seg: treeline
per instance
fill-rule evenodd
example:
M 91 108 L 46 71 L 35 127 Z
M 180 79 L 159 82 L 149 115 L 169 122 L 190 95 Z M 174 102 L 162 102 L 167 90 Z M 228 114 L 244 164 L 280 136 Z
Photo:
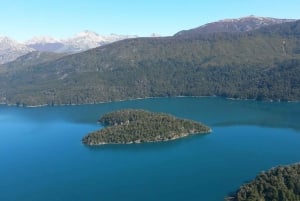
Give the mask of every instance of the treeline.
M 52 80 L 45 83 L 35 80 L 30 84 L 22 83 L 14 88 L 14 82 L 6 82 L 1 85 L 2 87 L 7 86 L 1 90 L 2 100 L 7 103 L 22 105 L 33 105 L 46 104 L 50 105 L 94 103 L 121 100 L 134 98 L 155 97 L 184 96 L 219 96 L 229 98 L 254 99 L 259 100 L 289 101 L 300 100 L 300 64 L 299 60 L 288 60 L 276 64 L 272 67 L 268 68 L 263 68 L 255 66 L 249 67 L 233 67 L 229 66 L 204 68 L 200 66 L 193 66 L 188 64 L 172 62 L 155 63 L 151 62 L 140 63 L 139 68 L 131 69 L 120 69 L 99 73 L 83 73 L 79 76 L 71 77 L 53 82 Z M 24 77 L 16 77 L 20 82 Z
M 127 124 L 137 121 L 144 120 L 142 121 L 157 119 L 160 117 L 165 117 L 170 118 L 171 116 L 161 113 L 157 113 L 151 112 L 144 110 L 124 109 L 125 110 L 121 110 L 112 112 L 105 114 L 100 118 L 98 122 L 106 126 L 111 126 Z
M 285 166 L 281 166 L 262 173 L 256 177 L 254 181 L 244 185 L 239 189 L 234 197 L 228 200 L 241 201 L 300 201 L 300 164 L 294 164 L 296 165 Z
M 82 139 L 82 143 L 90 145 L 107 144 L 112 144 L 139 143 L 146 142 L 165 141 L 175 139 L 186 136 L 190 134 L 208 133 L 210 132 L 210 128 L 200 123 L 188 120 L 182 119 L 178 119 L 172 116 L 166 114 L 160 113 L 153 113 L 148 111 L 140 110 L 123 110 L 111 113 L 110 113 L 103 116 L 99 121 L 108 127 L 91 133 L 86 136 Z

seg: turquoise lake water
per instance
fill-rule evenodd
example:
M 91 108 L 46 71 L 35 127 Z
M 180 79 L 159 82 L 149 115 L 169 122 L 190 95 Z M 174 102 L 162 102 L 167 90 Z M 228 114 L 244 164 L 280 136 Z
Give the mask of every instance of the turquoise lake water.
M 227 194 L 234 191 L 242 184 L 252 179 L 260 172 L 276 166 L 300 162 L 300 103 L 287 103 L 225 100 L 220 98 L 157 98 L 151 99 L 129 101 L 92 105 L 31 108 L 21 108 L 0 106 L 0 201 L 60 201 L 64 200 L 77 201 L 119 201 L 161 201 L 222 201 Z M 81 139 L 86 133 L 102 128 L 96 121 L 102 114 L 122 108 L 139 108 L 155 111 L 170 113 L 179 117 L 192 119 L 209 125 L 213 130 L 213 134 L 193 136 L 170 142 L 123 145 L 110 145 L 91 147 L 81 145 Z

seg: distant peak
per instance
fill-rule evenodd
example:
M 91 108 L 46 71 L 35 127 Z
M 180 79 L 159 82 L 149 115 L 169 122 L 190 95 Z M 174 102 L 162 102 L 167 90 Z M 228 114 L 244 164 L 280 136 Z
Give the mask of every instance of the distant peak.
M 185 37 L 193 35 L 194 36 L 196 35 L 225 32 L 229 33 L 232 32 L 247 32 L 253 30 L 258 29 L 264 26 L 267 26 L 282 23 L 296 21 L 293 19 L 280 19 L 268 17 L 261 17 L 253 15 L 248 16 L 239 18 L 233 18 L 221 20 L 205 24 L 205 25 L 200 26 L 193 29 L 181 31 L 174 35 L 177 36 L 185 36 Z
M 240 21 L 250 19 L 264 19 L 264 17 L 259 17 L 254 15 L 250 15 L 248 16 L 237 18 L 229 18 L 217 21 L 218 22 L 229 22 Z
M 286 21 L 292 21 L 295 19 L 283 19 L 268 17 L 257 16 L 253 15 L 251 15 L 247 16 L 238 18 L 230 18 L 217 21 L 218 22 L 235 22 L 249 20 L 266 21 L 274 21 L 272 22 L 279 21 L 277 22 Z
M 0 35 L 0 40 L 13 40 L 11 39 L 10 38 L 6 36 Z
M 14 44 L 19 44 L 19 42 L 10 38 L 9 37 L 0 35 L 0 43 L 4 44 L 3 43 L 9 44 L 7 43 Z
M 250 15 L 248 16 L 242 17 L 239 19 L 250 18 L 254 18 L 259 19 L 268 18 L 270 17 L 263 17 L 254 15 Z
M 99 36 L 97 33 L 89 30 L 85 30 L 81 32 L 80 32 L 75 35 L 75 37 L 79 37 L 94 36 Z
M 48 43 L 55 43 L 59 42 L 59 40 L 49 36 L 36 36 L 32 38 L 25 42 L 25 44 L 34 44 L 39 43 L 43 44 Z
M 152 37 L 161 37 L 161 35 L 156 33 L 153 33 L 149 36 Z

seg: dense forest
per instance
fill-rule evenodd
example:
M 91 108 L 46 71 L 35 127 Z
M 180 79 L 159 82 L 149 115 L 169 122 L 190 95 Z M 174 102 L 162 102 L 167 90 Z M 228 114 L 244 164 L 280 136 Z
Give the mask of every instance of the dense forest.
M 155 113 L 143 110 L 122 110 L 109 113 L 105 115 L 98 121 L 107 127 L 98 131 L 93 132 L 84 137 L 82 140 L 83 143 L 88 145 L 111 144 L 118 144 L 139 143 L 146 142 L 165 141 L 172 140 L 186 136 L 192 134 L 208 133 L 212 131 L 210 128 L 200 123 L 189 120 L 175 118 L 175 117 L 167 114 L 161 113 Z
M 14 64 L 10 62 L 10 67 L 0 71 L 0 102 L 8 104 L 27 105 L 35 105 L 46 104 L 51 105 L 92 103 L 149 97 L 188 96 L 216 96 L 246 99 L 288 101 L 300 100 L 300 40 L 300 20 L 266 27 L 245 33 L 216 33 L 205 35 L 194 35 L 190 37 L 176 37 L 144 38 L 128 39 L 80 53 L 33 65 L 26 65 L 21 68 L 13 65 L 18 66 L 20 62 Z
M 262 173 L 255 178 L 255 180 L 249 183 L 242 186 L 232 198 L 227 200 L 238 201 L 300 201 L 300 164 L 294 164 L 296 165 L 285 166 L 281 166 Z

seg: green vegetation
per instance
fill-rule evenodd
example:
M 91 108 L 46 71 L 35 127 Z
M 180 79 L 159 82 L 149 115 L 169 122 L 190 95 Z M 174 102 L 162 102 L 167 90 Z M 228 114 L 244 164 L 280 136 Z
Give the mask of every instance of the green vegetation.
M 35 105 L 46 104 L 50 105 L 94 103 L 127 99 L 150 97 L 185 96 L 219 96 L 233 98 L 283 101 L 292 100 L 300 100 L 300 40 L 300 21 L 266 27 L 246 33 L 225 33 L 202 35 L 187 37 L 138 38 L 121 41 L 84 52 L 79 54 L 71 55 L 51 61 L 21 68 L 10 68 L 4 71 L 0 71 L 0 101 L 8 104 L 27 105 Z
M 240 201 L 300 201 L 300 164 L 296 164 L 294 165 L 286 166 L 282 167 L 282 166 L 269 170 L 271 171 L 264 172 L 257 176 L 255 180 L 249 183 L 242 186 L 238 191 L 234 197 L 227 200 Z
M 122 110 L 106 114 L 99 120 L 101 124 L 108 126 L 103 129 L 89 134 L 82 139 L 82 143 L 90 145 L 109 144 L 141 143 L 144 142 L 148 142 L 165 141 L 172 140 L 186 136 L 192 134 L 208 133 L 211 132 L 211 129 L 204 125 L 197 122 L 192 121 L 183 119 L 178 119 L 172 116 L 162 113 L 155 113 L 147 111 L 141 110 Z
M 0 68 L 0 73 L 9 72 L 15 72 L 24 69 L 29 68 L 32 66 L 34 66 L 47 63 L 48 62 L 54 61 L 67 55 L 69 54 L 65 53 L 61 53 L 45 52 L 41 52 L 35 51 L 19 57 L 15 60 L 11 62 L 3 64 Z

